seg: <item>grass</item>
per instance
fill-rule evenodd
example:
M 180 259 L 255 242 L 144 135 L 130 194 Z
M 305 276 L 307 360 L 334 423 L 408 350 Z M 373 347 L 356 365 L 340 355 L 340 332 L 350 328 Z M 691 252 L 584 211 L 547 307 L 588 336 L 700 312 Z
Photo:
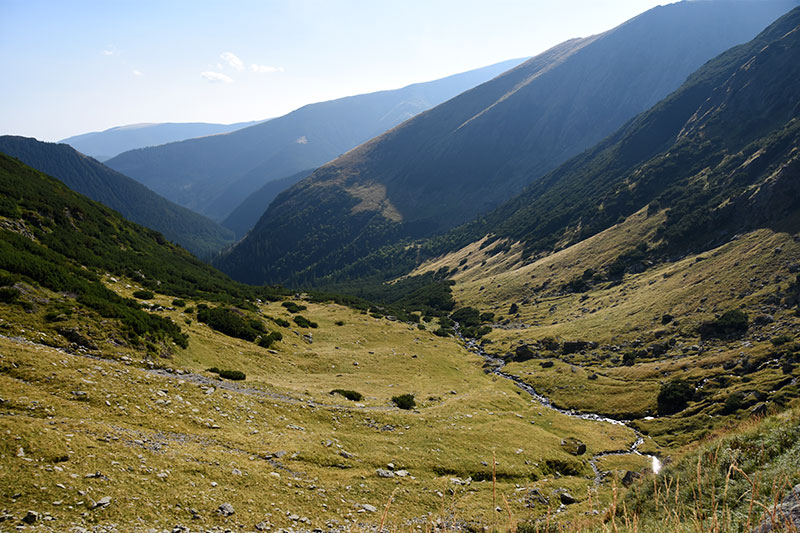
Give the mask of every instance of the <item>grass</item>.
M 304 527 L 324 527 L 333 521 L 346 527 L 384 522 L 394 527 L 431 516 L 465 516 L 476 521 L 499 521 L 492 509 L 491 458 L 497 456 L 495 499 L 506 500 L 514 518 L 547 514 L 548 508 L 530 509 L 520 488 L 534 486 L 549 494 L 561 488 L 583 495 L 593 484 L 593 474 L 585 459 L 572 457 L 558 446 L 563 437 L 577 437 L 593 452 L 614 449 L 633 440 L 632 432 L 622 427 L 569 418 L 541 407 L 508 381 L 483 373 L 481 359 L 460 347 L 453 339 L 441 339 L 410 324 L 374 317 L 333 304 L 307 303 L 307 316 L 320 324 L 310 344 L 299 329 L 279 328 L 284 337 L 269 350 L 220 333 L 194 320 L 184 328 L 190 335 L 189 347 L 164 360 L 112 344 L 113 330 L 92 315 L 68 316 L 67 323 L 82 327 L 99 349 L 73 356 L 40 343 L 49 326 L 42 318 L 45 308 L 29 314 L 14 304 L 2 304 L 6 328 L 0 341 L 0 388 L 2 395 L 0 430 L 7 436 L 0 447 L 0 488 L 10 513 L 19 519 L 29 508 L 50 514 L 59 528 L 115 523 L 120 527 L 171 527 L 178 523 L 250 528 L 266 518 L 274 527 L 297 527 L 286 511 L 311 520 Z M 245 382 L 219 381 L 204 370 L 211 367 L 240 369 L 248 374 Z M 155 294 L 152 303 L 165 307 L 159 313 L 181 322 L 192 317 L 179 308 L 167 309 L 173 298 Z M 416 413 L 393 408 L 391 397 L 412 392 L 417 400 Z M 291 313 L 277 302 L 261 305 L 257 313 L 288 319 Z M 328 394 L 332 389 L 359 390 L 362 407 Z M 374 473 L 391 462 L 410 476 L 385 480 Z M 227 519 L 214 512 L 223 502 L 231 502 L 237 513 Z M 123 281 L 107 285 L 124 295 L 140 288 Z M 394 493 L 386 514 L 357 512 L 366 503 L 382 511 Z M 88 506 L 106 495 L 113 500 L 107 508 L 90 510 Z M 453 485 L 452 478 L 473 479 L 470 485 Z M 85 476 L 98 471 L 110 480 Z M 11 340 L 20 335 L 36 344 Z M 193 522 L 191 508 L 201 517 Z

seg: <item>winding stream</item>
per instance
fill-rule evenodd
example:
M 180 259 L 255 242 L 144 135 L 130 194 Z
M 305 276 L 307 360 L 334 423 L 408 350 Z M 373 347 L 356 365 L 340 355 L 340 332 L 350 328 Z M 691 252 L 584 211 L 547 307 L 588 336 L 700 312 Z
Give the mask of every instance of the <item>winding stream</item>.
M 627 455 L 636 455 L 650 458 L 653 473 L 658 474 L 661 469 L 661 462 L 656 456 L 641 453 L 639 449 L 644 442 L 644 438 L 640 432 L 627 424 L 628 421 L 619 420 L 593 413 L 582 413 L 571 410 L 562 409 L 554 406 L 548 398 L 540 394 L 530 385 L 517 376 L 503 372 L 502 369 L 506 364 L 504 360 L 491 356 L 482 349 L 476 340 L 464 338 L 456 326 L 457 335 L 467 349 L 486 360 L 493 374 L 513 382 L 543 406 L 561 414 L 575 418 L 608 423 L 625 427 L 632 431 L 636 438 L 635 442 L 626 450 L 609 451 L 597 453 L 588 459 L 595 475 L 594 484 L 598 485 L 602 480 L 602 474 L 597 465 L 597 461 L 603 457 Z

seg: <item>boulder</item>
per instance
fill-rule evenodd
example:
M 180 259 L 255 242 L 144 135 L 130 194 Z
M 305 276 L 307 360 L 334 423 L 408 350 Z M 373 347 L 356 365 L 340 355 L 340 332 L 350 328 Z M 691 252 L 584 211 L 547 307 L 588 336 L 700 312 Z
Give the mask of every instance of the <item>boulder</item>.
M 630 471 L 626 471 L 622 479 L 622 483 L 624 487 L 629 487 L 638 479 L 642 477 L 641 473 L 637 472 Z
M 230 516 L 234 514 L 235 512 L 233 506 L 229 503 L 226 502 L 219 506 L 217 510 L 217 513 L 223 516 Z
M 559 498 L 562 504 L 567 505 L 569 505 L 577 503 L 577 499 L 570 494 L 569 492 L 565 491 L 564 491 L 559 494 Z
M 753 529 L 751 533 L 766 533 L 782 531 L 796 531 L 800 529 L 800 484 L 797 484 L 791 491 L 782 501 L 779 505 L 767 509 L 765 517 L 760 524 Z
M 573 455 L 578 456 L 583 455 L 586 451 L 586 445 L 578 439 L 570 437 L 571 438 L 562 439 L 561 444 L 562 448 L 569 453 Z

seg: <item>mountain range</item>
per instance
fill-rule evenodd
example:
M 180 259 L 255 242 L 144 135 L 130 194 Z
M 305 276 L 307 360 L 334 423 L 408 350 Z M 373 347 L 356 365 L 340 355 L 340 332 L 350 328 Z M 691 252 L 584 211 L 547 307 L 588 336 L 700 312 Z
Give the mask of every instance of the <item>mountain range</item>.
M 262 121 L 252 121 L 232 124 L 196 123 L 149 123 L 133 124 L 114 127 L 103 131 L 86 133 L 64 139 L 58 142 L 68 144 L 77 150 L 102 162 L 112 158 L 121 153 L 134 149 L 160 145 L 192 138 L 227 133 L 257 124 Z
M 179 244 L 199 257 L 208 257 L 233 241 L 234 233 L 205 217 L 165 199 L 138 182 L 77 151 L 69 145 L 41 142 L 35 139 L 15 136 L 1 136 L 0 141 L 0 151 L 16 158 L 28 165 L 57 178 L 70 188 L 117 211 L 130 220 L 160 232 L 169 240 Z
M 567 41 L 491 80 L 416 117 L 317 169 L 314 173 L 277 197 L 247 237 L 215 264 L 235 278 L 247 282 L 275 282 L 312 285 L 386 244 L 440 233 L 491 210 L 568 159 L 585 150 L 678 88 L 688 75 L 717 54 L 752 37 L 797 2 L 744 2 L 684 2 L 655 8 L 602 35 Z
M 433 81 L 411 85 L 401 89 L 366 94 L 308 105 L 281 117 L 225 135 L 193 139 L 161 146 L 134 150 L 119 155 L 106 162 L 109 166 L 137 180 L 171 200 L 217 220 L 222 220 L 252 193 L 270 181 L 287 177 L 322 164 L 415 115 L 503 72 L 523 60 L 512 60 Z

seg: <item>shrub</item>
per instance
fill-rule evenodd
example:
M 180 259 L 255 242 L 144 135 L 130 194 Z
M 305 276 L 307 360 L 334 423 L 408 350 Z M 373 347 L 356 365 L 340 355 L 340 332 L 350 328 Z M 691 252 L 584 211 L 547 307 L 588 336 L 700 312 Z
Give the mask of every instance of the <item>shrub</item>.
M 213 329 L 229 336 L 244 339 L 252 342 L 260 335 L 266 332 L 263 325 L 260 321 L 253 319 L 247 320 L 237 312 L 227 308 L 222 307 L 208 308 L 209 307 L 202 308 L 198 307 L 197 319 L 207 324 Z
M 154 294 L 152 291 L 146 290 L 135 290 L 132 295 L 136 298 L 144 300 L 148 300 L 154 298 Z
M 692 399 L 693 395 L 693 389 L 691 385 L 685 381 L 680 379 L 676 379 L 662 385 L 662 386 L 657 398 L 658 412 L 661 415 L 670 415 L 681 411 L 687 407 L 688 401 Z
M 342 396 L 351 401 L 360 401 L 363 399 L 363 395 L 357 391 L 340 389 L 335 389 L 330 392 L 331 395 L 338 394 Z
M 17 300 L 21 294 L 19 290 L 13 287 L 0 287 L 0 302 L 10 303 Z
M 486 322 L 490 322 L 494 321 L 495 315 L 493 312 L 485 312 L 480 314 L 480 321 L 485 323 Z
M 426 329 L 425 325 L 421 323 L 417 324 L 417 329 L 423 331 L 427 330 Z
M 193 313 L 196 310 L 192 307 L 187 307 L 184 309 L 184 313 L 189 314 Z
M 724 403 L 723 409 L 723 413 L 728 414 L 734 413 L 740 409 L 744 406 L 743 397 L 742 393 L 733 393 L 728 397 Z
M 184 307 L 186 304 L 184 300 L 180 299 L 175 299 L 172 301 L 172 305 L 176 307 Z
M 290 327 L 290 323 L 286 320 L 282 318 L 278 317 L 279 318 L 270 318 L 274 323 L 281 327 Z
M 772 338 L 771 342 L 775 347 L 780 346 L 790 342 L 793 340 L 793 337 L 783 334 L 785 335 L 780 335 Z
M 436 335 L 442 337 L 447 337 L 451 336 L 454 332 L 452 329 L 440 327 L 432 332 Z
M 742 310 L 737 309 L 728 311 L 715 320 L 703 323 L 700 327 L 700 332 L 703 336 L 720 338 L 738 336 L 744 334 L 748 328 L 748 315 Z
M 246 380 L 246 375 L 244 372 L 236 370 L 221 370 L 218 374 L 220 377 L 231 380 Z
M 517 303 L 512 303 L 509 309 L 508 314 L 510 315 L 514 315 L 518 313 L 519 309 L 519 307 Z
M 275 342 L 282 340 L 282 334 L 279 332 L 272 332 L 267 335 L 263 335 L 257 340 L 257 344 L 261 347 L 266 348 L 270 348 L 273 344 Z
M 401 395 L 392 397 L 392 401 L 397 407 L 401 409 L 410 410 L 416 407 L 415 399 L 413 394 L 405 394 Z
M 306 328 L 317 328 L 318 324 L 308 319 L 301 315 L 298 315 L 293 318 L 293 320 L 298 326 Z
M 477 309 L 470 307 L 464 307 L 453 312 L 450 316 L 452 320 L 459 323 L 464 327 L 470 327 L 480 325 L 480 313 Z
M 287 309 L 291 313 L 298 313 L 307 309 L 306 305 L 299 305 L 294 302 L 288 301 L 290 302 L 283 302 L 281 305 Z

